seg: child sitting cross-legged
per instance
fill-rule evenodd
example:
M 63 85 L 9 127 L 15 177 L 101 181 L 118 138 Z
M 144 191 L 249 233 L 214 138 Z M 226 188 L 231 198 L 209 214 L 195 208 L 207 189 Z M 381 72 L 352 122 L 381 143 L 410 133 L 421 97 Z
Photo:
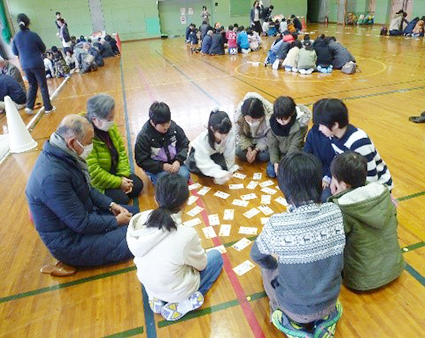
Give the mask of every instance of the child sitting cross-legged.
M 293 152 L 285 157 L 279 165 L 278 177 L 279 185 L 289 204 L 288 212 L 272 215 L 253 245 L 250 257 L 261 266 L 263 282 L 269 301 L 273 324 L 289 337 L 321 338 L 334 336 L 336 325 L 342 313 L 342 306 L 338 299 L 342 282 L 343 256 L 345 241 L 342 213 L 334 203 L 320 203 L 322 184 L 322 171 L 320 161 L 313 155 L 300 152 Z
M 375 182 L 366 184 L 367 172 L 367 159 L 355 152 L 346 152 L 335 157 L 331 165 L 332 180 L 331 185 L 333 196 L 329 199 L 340 207 L 344 217 L 344 226 L 346 237 L 343 280 L 345 285 L 352 289 L 360 291 L 372 290 L 387 284 L 399 277 L 404 270 L 405 264 L 397 237 L 397 215 L 396 208 L 392 202 L 388 186 Z
M 212 250 L 206 254 L 196 231 L 191 227 L 182 225 L 181 215 L 189 197 L 187 182 L 184 178 L 176 174 L 168 174 L 160 178 L 156 187 L 155 198 L 158 205 L 158 209 L 145 211 L 136 215 L 131 219 L 127 232 L 127 239 L 128 247 L 135 257 L 134 261 L 137 268 L 137 274 L 138 278 L 145 288 L 149 297 L 149 304 L 153 312 L 162 315 L 166 320 L 173 321 L 180 319 L 187 313 L 202 306 L 206 292 L 210 289 L 221 273 L 223 262 L 221 254 L 218 250 Z

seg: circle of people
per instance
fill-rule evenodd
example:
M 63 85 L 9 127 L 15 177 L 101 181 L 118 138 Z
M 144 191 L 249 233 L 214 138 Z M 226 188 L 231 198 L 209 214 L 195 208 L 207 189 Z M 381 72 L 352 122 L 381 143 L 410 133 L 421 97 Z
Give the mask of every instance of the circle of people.
M 313 107 L 313 115 L 307 107 L 297 104 L 291 97 L 281 96 L 272 103 L 258 94 L 250 92 L 238 104 L 233 121 L 226 112 L 219 110 L 210 112 L 206 129 L 190 143 L 181 127 L 172 120 L 169 106 L 163 102 L 154 102 L 149 109 L 149 118 L 138 133 L 134 146 L 135 161 L 155 186 L 156 209 L 138 212 L 138 208 L 127 204 L 141 194 L 143 181 L 132 171 L 123 141 L 115 123 L 115 102 L 109 94 L 98 94 L 88 100 L 86 114 L 66 116 L 45 144 L 30 175 L 26 189 L 28 204 L 38 233 L 52 255 L 61 262 L 74 266 L 96 266 L 114 263 L 134 258 L 138 278 L 146 289 L 152 311 L 171 321 L 180 319 L 187 313 L 202 306 L 206 294 L 222 272 L 223 260 L 218 249 L 205 252 L 196 229 L 182 224 L 182 212 L 188 202 L 190 173 L 212 178 L 215 184 L 226 184 L 239 169 L 236 158 L 246 165 L 267 162 L 266 175 L 276 179 L 289 205 L 287 211 L 270 216 L 251 248 L 251 257 L 261 268 L 265 290 L 270 300 L 271 319 L 277 328 L 288 335 L 312 337 L 332 337 L 343 307 L 338 300 L 342 282 L 353 290 L 372 290 L 387 284 L 397 278 L 404 269 L 404 262 L 398 242 L 396 208 L 391 196 L 393 184 L 390 172 L 367 133 L 349 123 L 348 109 L 341 100 L 329 98 L 317 101 Z M 308 130 L 312 114 L 314 126 Z

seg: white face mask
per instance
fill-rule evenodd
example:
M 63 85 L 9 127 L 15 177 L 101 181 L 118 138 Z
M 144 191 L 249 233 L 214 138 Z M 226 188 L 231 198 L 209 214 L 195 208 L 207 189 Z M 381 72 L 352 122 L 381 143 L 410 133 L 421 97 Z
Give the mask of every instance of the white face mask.
M 106 132 L 111 128 L 114 123 L 114 121 L 108 121 L 99 119 L 98 121 L 100 121 L 100 125 L 95 127 L 99 128 L 98 129 Z
M 82 153 L 78 155 L 84 160 L 86 160 L 89 155 L 93 149 L 93 143 L 90 144 L 86 146 L 84 146 L 77 140 L 76 140 L 80 146 L 84 149 Z
M 258 127 L 260 125 L 261 121 L 253 121 L 255 122 L 246 121 L 250 127 Z

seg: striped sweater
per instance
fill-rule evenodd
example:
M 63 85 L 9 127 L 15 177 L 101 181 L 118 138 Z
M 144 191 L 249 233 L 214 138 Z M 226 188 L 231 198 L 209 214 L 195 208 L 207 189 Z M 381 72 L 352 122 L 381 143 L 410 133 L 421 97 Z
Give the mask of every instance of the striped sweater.
M 353 151 L 360 154 L 366 158 L 368 162 L 367 165 L 368 173 L 367 178 L 367 182 L 376 182 L 387 185 L 391 192 L 393 188 L 393 183 L 391 175 L 385 163 L 380 156 L 373 143 L 364 131 L 349 124 L 343 137 L 339 139 L 335 137 L 331 137 L 332 145 L 337 155 L 349 151 Z

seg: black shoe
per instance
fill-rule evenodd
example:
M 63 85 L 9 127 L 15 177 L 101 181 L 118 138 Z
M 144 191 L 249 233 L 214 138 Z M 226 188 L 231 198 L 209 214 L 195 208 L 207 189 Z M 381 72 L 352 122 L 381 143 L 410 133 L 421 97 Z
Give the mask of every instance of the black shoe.
M 425 112 L 420 115 L 422 116 L 413 116 L 409 117 L 409 121 L 416 123 L 425 123 Z

